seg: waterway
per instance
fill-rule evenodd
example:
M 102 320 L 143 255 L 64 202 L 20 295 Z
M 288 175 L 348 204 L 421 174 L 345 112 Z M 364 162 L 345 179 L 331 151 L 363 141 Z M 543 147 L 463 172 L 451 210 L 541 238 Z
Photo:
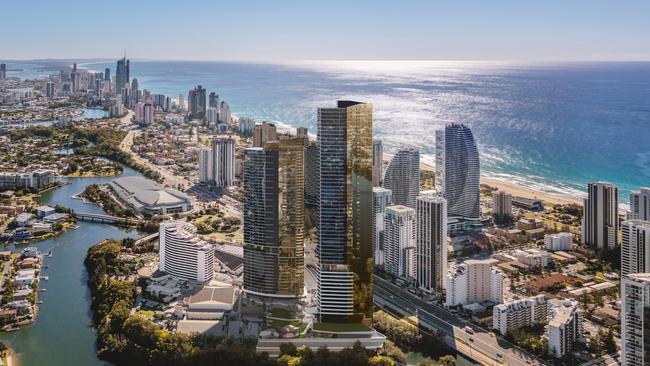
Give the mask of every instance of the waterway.
M 79 229 L 69 230 L 56 237 L 28 245 L 36 247 L 42 252 L 52 251 L 53 257 L 44 259 L 49 268 L 43 270 L 43 274 L 49 276 L 49 281 L 41 281 L 41 287 L 48 290 L 39 294 L 42 301 L 37 319 L 32 325 L 26 326 L 17 331 L 0 334 L 0 341 L 8 344 L 16 350 L 18 362 L 21 366 L 42 365 L 58 366 L 69 365 L 107 365 L 96 358 L 95 331 L 92 327 L 92 320 L 90 310 L 90 294 L 86 284 L 87 276 L 83 262 L 88 248 L 103 239 L 110 238 L 139 237 L 137 230 L 120 228 L 108 225 L 79 222 Z M 117 177 L 97 177 L 95 178 L 61 178 L 67 185 L 44 193 L 40 199 L 41 203 L 53 206 L 57 204 L 69 207 L 79 212 L 104 213 L 100 207 L 70 197 L 82 191 L 87 185 L 106 183 Z M 125 167 L 121 176 L 140 175 L 135 170 Z M 25 246 L 6 245 L 2 250 L 19 250 Z

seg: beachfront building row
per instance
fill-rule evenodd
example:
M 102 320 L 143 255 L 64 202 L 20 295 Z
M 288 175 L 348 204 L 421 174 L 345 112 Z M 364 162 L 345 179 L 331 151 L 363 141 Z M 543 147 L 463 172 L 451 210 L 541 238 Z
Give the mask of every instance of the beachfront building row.
M 445 306 L 451 306 L 462 305 L 485 302 L 491 302 L 495 304 L 499 304 L 503 302 L 503 288 L 504 274 L 494 266 L 499 262 L 495 259 L 487 259 L 479 260 L 471 259 L 450 268 L 446 275 L 446 293 Z
M 305 233 L 304 196 L 304 138 L 293 138 L 277 141 L 267 142 L 264 147 L 254 147 L 246 149 L 246 157 L 244 163 L 244 232 L 244 290 L 250 294 L 259 296 L 285 298 L 296 298 L 303 295 L 304 279 L 304 237 Z
M 228 136 L 222 136 L 212 140 L 211 148 L 202 147 L 199 151 L 199 183 L 214 185 L 218 187 L 227 187 L 235 184 L 235 140 Z
M 56 174 L 53 170 L 42 169 L 39 169 L 27 172 L 0 172 L 0 189 L 5 190 L 16 190 L 25 188 L 38 189 L 46 187 L 55 182 Z
M 171 275 L 182 279 L 204 283 L 210 281 L 214 275 L 214 246 L 198 238 L 196 229 L 192 223 L 176 221 L 175 222 L 160 223 L 159 234 L 159 270 Z

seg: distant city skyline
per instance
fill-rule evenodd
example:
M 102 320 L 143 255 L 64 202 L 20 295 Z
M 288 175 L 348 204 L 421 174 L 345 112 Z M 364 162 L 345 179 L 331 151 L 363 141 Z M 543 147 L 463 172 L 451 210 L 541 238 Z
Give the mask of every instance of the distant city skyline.
M 126 52 L 131 59 L 174 60 L 287 61 L 312 60 L 492 60 L 505 61 L 650 60 L 650 28 L 646 16 L 650 11 L 650 3 L 636 0 L 622 3 L 611 0 L 584 2 L 564 2 L 560 1 L 530 2 L 505 1 L 491 2 L 478 1 L 397 3 L 386 1 L 345 2 L 338 0 L 317 3 L 280 1 L 213 2 L 202 0 L 181 7 L 176 1 L 160 0 L 155 3 L 118 0 L 104 5 L 78 0 L 43 2 L 26 0 L 2 5 L 4 17 L 0 30 L 3 35 L 2 59 L 79 58 L 117 58 Z M 25 22 L 25 16 L 29 16 L 29 27 Z

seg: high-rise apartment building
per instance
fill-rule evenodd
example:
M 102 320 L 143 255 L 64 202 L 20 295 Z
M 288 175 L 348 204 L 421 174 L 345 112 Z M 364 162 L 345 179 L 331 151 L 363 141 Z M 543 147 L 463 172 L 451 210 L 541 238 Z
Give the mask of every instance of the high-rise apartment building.
M 618 188 L 610 183 L 600 182 L 588 183 L 588 197 L 584 199 L 582 225 L 582 242 L 588 245 L 599 249 L 610 248 L 614 248 L 618 240 L 617 235 L 619 223 L 618 208 Z
M 212 107 L 208 107 L 206 112 L 207 114 L 207 121 L 209 125 L 215 125 L 219 123 L 219 112 L 217 108 Z
M 501 191 L 492 191 L 493 214 L 502 216 L 507 215 L 512 215 L 512 195 L 508 193 Z
M 0 63 L 0 80 L 5 80 L 6 78 L 6 64 L 2 63 L 1 65 Z
M 445 199 L 439 195 L 432 193 L 425 193 L 417 197 L 416 204 L 416 215 L 417 219 L 416 232 L 416 266 L 417 274 L 416 278 L 418 287 L 429 293 L 441 293 L 445 286 L 445 277 L 447 273 L 447 205 Z
M 253 134 L 253 147 L 262 147 L 268 142 L 277 140 L 277 130 L 275 124 L 264 122 L 260 125 L 256 125 Z
M 383 144 L 381 140 L 374 140 L 373 143 L 373 186 L 377 187 L 381 187 L 383 184 Z
M 211 92 L 209 95 L 209 100 L 208 107 L 217 109 L 218 110 L 220 106 L 219 99 L 219 95 L 214 92 Z
M 305 145 L 308 143 L 309 139 L 308 135 L 308 131 L 307 127 L 297 127 L 296 132 L 296 136 L 304 139 L 305 141 Z
M 219 120 L 221 124 L 225 124 L 226 126 L 230 126 L 232 123 L 232 117 L 230 107 L 228 103 L 224 101 L 223 100 L 220 104 L 219 116 Z
M 318 125 L 318 185 L 319 203 L 317 207 L 317 229 L 318 238 L 317 255 L 319 262 L 317 273 L 317 301 L 320 322 L 355 322 L 370 325 L 373 313 L 372 262 L 372 132 L 373 119 L 372 105 L 363 103 L 348 101 L 338 101 L 336 108 L 319 108 L 317 121 Z
M 120 94 L 122 90 L 130 80 L 130 61 L 125 57 L 117 61 L 116 74 L 116 92 Z
M 546 250 L 551 251 L 564 251 L 572 249 L 573 245 L 574 234 L 566 232 L 562 232 L 564 233 L 548 234 L 544 237 Z
M 213 164 L 212 160 L 213 156 L 211 149 L 206 147 L 201 147 L 199 151 L 199 183 L 209 183 L 213 182 L 214 175 L 212 170 L 213 168 Z
M 650 221 L 650 188 L 646 187 L 642 187 L 639 191 L 634 191 L 630 193 L 630 219 L 636 219 Z
M 420 182 L 419 151 L 415 149 L 409 148 L 398 150 L 389 163 L 384 174 L 383 187 L 391 190 L 392 194 L 392 202 L 396 205 L 403 205 L 415 209 L 416 199 L 419 194 Z
M 203 120 L 206 114 L 206 90 L 201 85 L 197 85 L 194 89 L 189 91 L 188 98 L 189 110 L 190 118 L 194 119 Z
M 416 217 L 414 209 L 401 205 L 387 206 L 384 213 L 384 271 L 394 276 L 410 279 L 415 277 L 415 235 Z
M 580 309 L 577 301 L 572 301 L 566 300 L 564 304 L 556 307 L 552 307 L 550 311 L 550 320 L 547 327 L 548 350 L 554 357 L 559 358 L 571 353 L 577 340 L 582 337 L 583 327 L 583 315 Z
M 111 72 L 110 68 L 105 68 L 104 77 L 104 81 L 110 82 L 111 80 Z
M 51 98 L 53 98 L 55 95 L 55 84 L 52 82 L 47 82 L 46 87 L 46 97 Z
M 373 187 L 373 245 L 374 265 L 376 266 L 383 267 L 384 263 L 384 220 L 386 208 L 391 205 L 391 191 L 381 187 Z
M 621 257 L 621 274 L 626 275 L 636 273 L 646 273 L 650 272 L 650 221 L 638 220 L 627 220 L 622 222 L 621 226 L 622 230 Z
M 213 166 L 212 170 L 213 178 L 212 180 L 217 187 L 225 187 L 233 185 L 235 180 L 235 141 L 229 137 L 218 137 L 213 140 L 212 145 L 212 162 Z
M 462 124 L 453 124 L 446 125 L 444 130 L 436 131 L 436 170 L 435 174 L 436 190 L 443 193 L 448 202 L 448 216 L 453 217 L 460 217 L 465 219 L 474 220 L 480 219 L 480 166 L 478 150 L 470 128 Z
M 210 281 L 213 277 L 214 273 L 214 246 L 203 241 L 198 238 L 195 227 L 191 223 L 178 221 L 177 222 L 161 223 L 159 230 L 159 267 L 160 271 L 165 272 L 173 276 L 193 281 L 204 282 Z
M 305 150 L 304 176 L 305 178 L 305 205 L 316 206 L 318 203 L 318 150 L 317 143 L 313 141 L 309 141 L 306 145 Z
M 244 189 L 245 195 L 244 214 L 244 289 L 252 294 L 275 297 L 299 297 L 303 295 L 304 279 L 304 183 L 303 179 L 304 139 L 294 138 L 285 140 L 269 142 L 262 148 L 250 148 L 246 150 L 246 159 L 244 163 Z
M 621 286 L 621 343 L 622 353 L 621 358 L 623 366 L 647 366 L 650 362 L 650 335 L 648 331 L 650 327 L 650 273 L 638 273 L 622 277 Z

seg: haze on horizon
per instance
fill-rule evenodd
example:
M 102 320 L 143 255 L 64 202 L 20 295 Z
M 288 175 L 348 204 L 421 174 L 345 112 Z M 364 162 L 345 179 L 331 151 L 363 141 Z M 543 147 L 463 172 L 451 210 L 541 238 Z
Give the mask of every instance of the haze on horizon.
M 250 0 L 222 2 L 202 0 L 184 2 L 167 0 L 145 1 L 116 0 L 100 4 L 85 0 L 64 0 L 54 1 L 20 0 L 2 4 L 0 59 L 32 59 L 115 58 L 121 56 L 126 48 L 129 57 L 137 59 L 192 60 L 288 61 L 299 60 L 492 60 L 515 61 L 576 61 L 580 60 L 631 61 L 650 60 L 650 1 L 635 0 L 623 2 L 611 0 L 577 1 L 554 0 L 534 2 L 511 0 L 488 1 L 472 0 L 456 1 L 408 1 L 400 2 L 380 0 L 302 2 L 285 0 L 272 1 Z

